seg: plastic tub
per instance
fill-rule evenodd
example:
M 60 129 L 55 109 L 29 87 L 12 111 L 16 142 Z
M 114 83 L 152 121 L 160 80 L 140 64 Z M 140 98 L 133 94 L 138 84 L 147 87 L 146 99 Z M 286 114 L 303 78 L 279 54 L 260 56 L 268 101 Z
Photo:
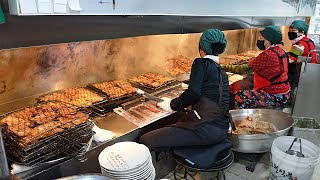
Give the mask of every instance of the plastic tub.
M 312 143 L 302 138 L 302 152 L 305 157 L 298 157 L 290 155 L 285 153 L 289 148 L 295 137 L 291 136 L 283 136 L 275 139 L 272 145 L 271 151 L 270 164 L 270 179 L 275 180 L 283 179 L 306 180 L 310 180 L 313 174 L 314 170 L 316 166 L 319 162 L 319 155 L 320 151 L 318 147 Z M 299 144 L 295 143 L 292 149 L 298 151 L 299 151 Z

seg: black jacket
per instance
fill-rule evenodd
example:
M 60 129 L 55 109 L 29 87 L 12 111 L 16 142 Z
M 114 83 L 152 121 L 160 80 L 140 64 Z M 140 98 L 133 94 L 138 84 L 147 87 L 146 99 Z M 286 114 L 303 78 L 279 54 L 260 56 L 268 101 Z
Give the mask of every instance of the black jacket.
M 204 58 L 198 58 L 194 60 L 191 71 L 189 86 L 187 90 L 177 98 L 172 100 L 170 105 L 173 110 L 178 111 L 183 109 L 191 105 L 198 104 L 201 96 L 203 96 L 218 104 L 220 108 L 225 111 L 229 111 L 229 86 L 228 77 L 224 70 L 220 66 L 220 65 L 214 62 L 210 59 Z M 210 123 L 219 126 L 223 128 L 228 128 L 228 119 L 221 116 L 216 118 L 212 119 Z M 219 105 L 220 91 L 220 75 L 222 79 L 222 84 L 221 89 L 222 93 L 222 97 L 220 105 Z

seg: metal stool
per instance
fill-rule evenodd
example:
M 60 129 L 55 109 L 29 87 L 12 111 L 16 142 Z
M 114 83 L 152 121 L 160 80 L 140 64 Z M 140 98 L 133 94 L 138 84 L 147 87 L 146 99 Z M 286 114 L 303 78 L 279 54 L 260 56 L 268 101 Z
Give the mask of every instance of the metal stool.
M 176 173 L 176 171 L 181 165 L 184 169 L 184 174 L 183 178 L 186 179 L 188 175 L 193 179 L 195 180 L 193 176 L 191 175 L 189 171 L 198 172 L 217 172 L 217 174 L 215 178 L 218 180 L 220 174 L 221 172 L 224 180 L 226 179 L 225 174 L 225 170 L 231 166 L 233 164 L 234 160 L 234 155 L 231 149 L 227 150 L 229 151 L 225 151 L 225 152 L 220 154 L 217 161 L 208 169 L 202 169 L 194 167 L 193 167 L 184 160 L 179 157 L 173 152 L 175 159 L 178 164 L 175 169 L 174 172 L 174 176 L 175 180 L 177 180 Z

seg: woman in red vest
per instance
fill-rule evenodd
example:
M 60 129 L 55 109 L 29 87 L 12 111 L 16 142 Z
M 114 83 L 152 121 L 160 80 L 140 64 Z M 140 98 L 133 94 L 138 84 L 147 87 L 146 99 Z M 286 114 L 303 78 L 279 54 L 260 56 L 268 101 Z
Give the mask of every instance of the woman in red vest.
M 313 41 L 307 37 L 308 27 L 307 23 L 305 21 L 299 20 L 295 20 L 290 26 L 288 34 L 289 39 L 292 40 L 292 47 L 289 53 L 289 59 L 290 63 L 296 63 L 297 61 L 297 57 L 300 56 L 308 56 L 308 54 L 311 50 L 315 50 L 315 47 Z M 314 52 L 310 54 L 311 58 L 311 63 L 317 63 L 317 54 Z
M 270 107 L 276 107 L 280 106 L 283 107 L 288 101 L 290 97 L 290 85 L 288 81 L 288 58 L 286 53 L 283 49 L 279 47 L 279 44 L 282 44 L 282 34 L 278 26 L 268 26 L 260 32 L 261 36 L 257 42 L 257 47 L 261 50 L 265 50 L 255 58 L 247 63 L 254 73 L 253 78 L 253 89 L 245 90 L 246 88 L 240 90 L 235 92 L 234 97 L 235 104 L 235 108 L 247 108 Z M 235 90 L 238 88 L 232 87 L 230 88 Z M 241 85 L 241 82 L 237 83 Z
M 300 20 L 295 20 L 290 26 L 288 34 L 289 39 L 292 40 L 292 46 L 289 52 L 288 51 L 289 59 L 289 81 L 292 87 L 294 80 L 298 79 L 299 73 L 297 74 L 295 73 L 300 71 L 300 66 L 297 67 L 298 60 L 298 56 L 303 56 L 307 57 L 309 53 L 311 50 L 315 50 L 315 47 L 313 41 L 307 37 L 308 28 L 308 24 L 304 21 Z M 317 56 L 316 52 L 312 52 L 311 54 L 310 52 L 311 59 L 311 63 L 317 63 Z

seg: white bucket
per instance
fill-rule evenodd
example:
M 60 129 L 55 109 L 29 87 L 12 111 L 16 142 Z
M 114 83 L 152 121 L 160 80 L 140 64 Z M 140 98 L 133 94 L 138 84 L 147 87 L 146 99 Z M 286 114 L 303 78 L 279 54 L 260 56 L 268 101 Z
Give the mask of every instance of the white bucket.
M 270 164 L 270 178 L 268 179 L 275 180 L 310 180 L 313 174 L 315 167 L 319 161 L 319 155 L 320 151 L 318 147 L 312 143 L 304 139 L 301 139 L 302 152 L 305 157 L 299 157 L 291 155 L 285 153 L 289 148 L 292 142 L 294 141 L 295 137 L 291 136 L 282 136 L 275 139 L 272 145 L 271 151 Z M 300 151 L 300 144 L 295 142 L 291 149 L 296 151 Z

